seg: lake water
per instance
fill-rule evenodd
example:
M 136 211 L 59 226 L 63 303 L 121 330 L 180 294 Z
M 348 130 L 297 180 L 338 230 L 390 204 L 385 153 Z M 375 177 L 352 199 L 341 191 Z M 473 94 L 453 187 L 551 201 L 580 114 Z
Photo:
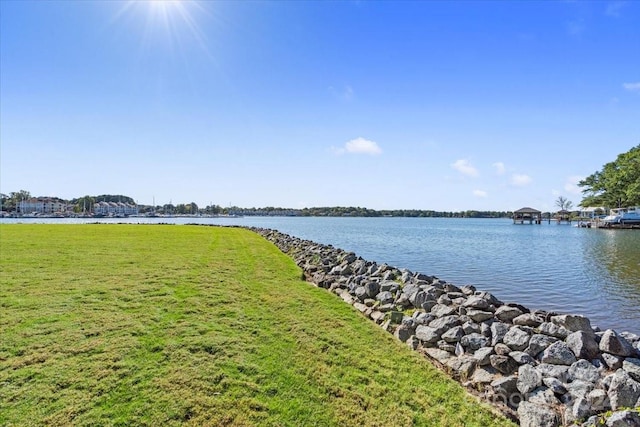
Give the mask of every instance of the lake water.
M 366 259 L 435 276 L 456 285 L 473 284 L 480 290 L 490 291 L 504 302 L 517 302 L 530 308 L 585 315 L 598 327 L 640 333 L 640 232 L 633 230 L 617 230 L 587 229 L 553 223 L 538 225 L 514 225 L 507 219 L 385 218 L 254 217 L 236 218 L 134 218 L 100 221 L 105 222 L 153 222 L 194 223 L 253 226 L 276 229 L 287 234 L 352 251 Z M 65 219 L 61 220 L 34 220 L 52 222 L 96 222 L 92 220 Z M 17 221 L 4 219 L 3 223 Z

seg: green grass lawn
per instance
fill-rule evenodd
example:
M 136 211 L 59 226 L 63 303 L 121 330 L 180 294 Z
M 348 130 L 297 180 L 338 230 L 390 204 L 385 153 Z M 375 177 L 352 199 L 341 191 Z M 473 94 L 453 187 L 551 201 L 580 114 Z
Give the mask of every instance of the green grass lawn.
M 509 424 L 420 357 L 329 292 L 302 282 L 300 269 L 276 247 L 255 234 L 244 229 L 185 226 L 113 225 L 4 225 L 0 225 L 0 425 L 167 425 L 398 426 L 414 425 L 481 426 Z

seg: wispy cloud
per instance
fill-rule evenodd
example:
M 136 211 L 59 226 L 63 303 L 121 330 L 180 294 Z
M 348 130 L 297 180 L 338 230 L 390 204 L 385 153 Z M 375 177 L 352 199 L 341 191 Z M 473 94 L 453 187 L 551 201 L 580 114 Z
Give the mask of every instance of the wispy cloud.
M 492 164 L 492 165 L 498 175 L 502 175 L 506 172 L 506 168 L 503 162 L 496 162 Z
M 584 179 L 584 177 L 580 176 L 572 176 L 568 177 L 564 185 L 564 190 L 569 193 L 579 195 L 577 194 L 581 194 L 581 188 L 577 185 L 580 181 Z
M 480 198 L 485 198 L 489 195 L 488 194 L 486 191 L 482 190 L 474 190 L 473 193 L 474 196 Z
M 533 179 L 529 176 L 525 174 L 513 174 L 511 177 L 511 184 L 514 186 L 520 187 L 525 186 L 531 183 Z
M 354 89 L 349 85 L 345 85 L 341 90 L 332 86 L 329 87 L 329 90 L 334 97 L 343 101 L 351 101 L 354 99 L 355 95 Z
M 623 88 L 629 91 L 635 92 L 639 92 L 640 94 L 640 82 L 633 82 L 631 83 L 625 83 L 623 84 Z
M 616 17 L 616 18 L 621 16 L 622 9 L 626 6 L 626 2 L 622 1 L 615 1 L 608 4 L 605 10 L 605 13 L 607 16 Z
M 451 167 L 455 169 L 459 172 L 465 175 L 472 177 L 477 177 L 479 174 L 476 168 L 472 166 L 468 160 L 464 159 L 460 159 L 455 162 L 451 164 Z
M 338 148 L 334 148 L 333 151 L 337 154 L 343 154 L 347 153 L 352 154 L 357 154 L 378 155 L 382 153 L 382 149 L 378 145 L 376 142 L 360 137 L 349 141 L 345 143 L 344 147 Z

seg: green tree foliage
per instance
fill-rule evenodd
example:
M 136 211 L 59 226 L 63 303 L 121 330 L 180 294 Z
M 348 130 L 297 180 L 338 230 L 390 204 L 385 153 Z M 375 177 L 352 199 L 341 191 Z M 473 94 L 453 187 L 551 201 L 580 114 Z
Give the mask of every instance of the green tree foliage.
M 95 202 L 95 198 L 87 195 L 76 200 L 74 206 L 74 212 L 78 213 L 89 212 L 93 212 L 93 207 Z
M 561 210 L 569 211 L 573 207 L 573 203 L 563 196 L 559 196 L 555 203 L 557 207 Z
M 619 155 L 615 161 L 607 163 L 603 166 L 602 170 L 598 171 L 579 182 L 578 186 L 583 187 L 582 191 L 585 196 L 580 204 L 582 206 L 596 206 L 619 207 L 633 206 L 640 205 L 640 144 L 627 152 Z
M 29 191 L 21 190 L 17 192 L 12 192 L 8 195 L 2 193 L 2 210 L 10 212 L 15 211 L 17 206 L 18 206 L 22 200 L 27 200 L 32 197 Z

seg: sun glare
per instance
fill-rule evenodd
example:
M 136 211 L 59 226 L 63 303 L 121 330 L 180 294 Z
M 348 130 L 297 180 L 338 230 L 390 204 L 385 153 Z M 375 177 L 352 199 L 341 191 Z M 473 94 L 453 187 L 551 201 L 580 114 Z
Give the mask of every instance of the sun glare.
M 196 16 L 208 13 L 196 0 L 128 0 L 117 13 L 114 21 L 126 16 L 136 20 L 135 16 L 140 15 L 144 16 L 145 21 L 142 43 L 143 48 L 149 48 L 153 45 L 168 43 L 172 48 L 178 47 L 182 49 L 192 39 L 210 56 L 207 46 L 206 38 L 197 21 Z

